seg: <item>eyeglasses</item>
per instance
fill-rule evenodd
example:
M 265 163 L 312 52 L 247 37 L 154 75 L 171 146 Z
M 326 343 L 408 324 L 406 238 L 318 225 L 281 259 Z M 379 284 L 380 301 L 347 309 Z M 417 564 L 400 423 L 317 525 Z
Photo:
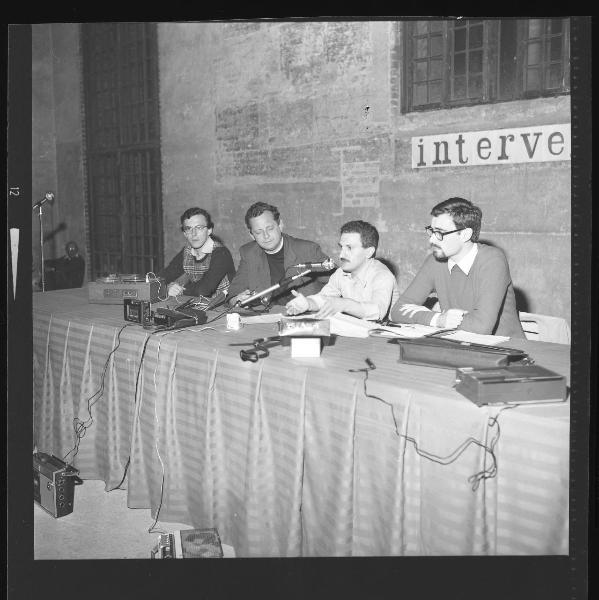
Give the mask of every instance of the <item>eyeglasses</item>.
M 428 236 L 434 235 L 439 241 L 443 240 L 444 236 L 457 232 L 458 232 L 463 230 L 467 228 L 461 228 L 450 231 L 441 231 L 433 229 L 431 226 L 426 226 L 424 229 Z
M 194 226 L 185 226 L 181 227 L 181 229 L 185 235 L 188 235 L 196 232 L 200 233 L 208 227 L 207 225 L 198 225 Z

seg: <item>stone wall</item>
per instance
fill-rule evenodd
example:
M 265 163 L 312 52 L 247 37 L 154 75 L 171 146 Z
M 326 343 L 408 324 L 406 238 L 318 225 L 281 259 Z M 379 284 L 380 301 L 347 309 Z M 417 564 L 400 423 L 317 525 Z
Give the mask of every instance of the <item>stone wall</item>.
M 238 259 L 238 248 L 250 239 L 243 218 L 248 206 L 259 199 L 279 206 L 288 233 L 320 242 L 324 251 L 336 257 L 339 226 L 358 217 L 375 223 L 381 234 L 379 255 L 395 269 L 401 289 L 406 287 L 426 255 L 428 242 L 421 230 L 429 221 L 430 207 L 449 196 L 463 196 L 480 205 L 483 211 L 482 239 L 501 247 L 507 254 L 521 309 L 570 318 L 570 161 L 412 170 L 410 151 L 412 137 L 417 136 L 570 122 L 570 96 L 402 114 L 401 109 L 401 47 L 397 22 L 160 23 L 158 28 L 163 198 L 164 260 L 169 261 L 183 244 L 178 217 L 189 206 L 200 205 L 211 211 L 218 233 Z M 73 239 L 86 251 L 78 25 L 72 24 L 34 25 L 33 30 L 33 198 L 54 190 L 58 200 L 43 218 L 46 231 L 58 230 L 46 247 L 46 257 L 61 256 L 66 241 Z M 34 217 L 34 261 L 38 255 Z
M 361 218 L 376 224 L 381 234 L 380 255 L 395 267 L 401 289 L 406 287 L 426 255 L 427 240 L 422 232 L 434 204 L 453 195 L 468 198 L 483 208 L 482 239 L 502 248 L 507 253 L 521 309 L 570 318 L 570 161 L 412 170 L 410 150 L 413 136 L 570 122 L 570 96 L 403 114 L 400 110 L 400 49 L 398 25 L 390 22 L 310 22 L 294 23 L 160 24 L 159 33 L 161 72 L 161 102 L 166 260 L 176 253 L 182 242 L 175 225 L 182 210 L 196 203 L 212 211 L 217 231 L 238 259 L 237 249 L 249 239 L 243 220 L 246 207 L 259 199 L 279 206 L 288 233 L 318 241 L 326 252 L 336 256 L 339 227 L 346 221 Z M 371 175 L 372 185 L 352 195 L 351 174 Z

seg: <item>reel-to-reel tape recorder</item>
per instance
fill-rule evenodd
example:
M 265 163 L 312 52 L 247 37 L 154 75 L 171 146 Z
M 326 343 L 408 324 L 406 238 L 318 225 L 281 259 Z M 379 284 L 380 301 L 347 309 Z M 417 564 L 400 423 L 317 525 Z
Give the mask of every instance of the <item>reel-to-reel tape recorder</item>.
M 123 300 L 127 298 L 146 301 L 155 303 L 166 298 L 166 285 L 164 280 L 155 277 L 150 279 L 147 275 L 136 274 L 111 274 L 104 277 L 99 277 L 95 281 L 88 284 L 89 303 L 112 304 L 123 305 Z

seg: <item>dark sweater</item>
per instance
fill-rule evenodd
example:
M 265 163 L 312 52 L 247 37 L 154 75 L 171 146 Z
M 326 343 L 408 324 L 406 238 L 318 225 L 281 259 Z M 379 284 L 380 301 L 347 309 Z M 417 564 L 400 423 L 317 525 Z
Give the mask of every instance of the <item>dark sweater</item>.
M 225 275 L 228 275 L 229 281 L 233 279 L 235 272 L 234 263 L 230 252 L 225 246 L 216 246 L 211 254 L 210 265 L 208 270 L 199 281 L 186 283 L 184 289 L 184 295 L 210 297 L 216 290 Z M 168 284 L 182 276 L 185 272 L 183 268 L 183 261 L 184 249 L 182 249 L 162 271 L 158 273 L 158 277 L 163 277 Z
M 503 251 L 495 247 L 478 243 L 477 254 L 468 275 L 457 273 L 458 277 L 452 278 L 446 262 L 440 262 L 430 254 L 410 285 L 400 297 L 391 311 L 391 320 L 400 323 L 412 322 L 428 325 L 435 313 L 428 311 L 417 312 L 411 317 L 402 315 L 399 310 L 402 305 L 409 304 L 422 305 L 433 291 L 437 293 L 441 311 L 453 308 L 469 311 L 464 317 L 459 328 L 473 333 L 501 335 L 520 338 L 525 338 L 516 306 L 514 290 L 507 261 Z

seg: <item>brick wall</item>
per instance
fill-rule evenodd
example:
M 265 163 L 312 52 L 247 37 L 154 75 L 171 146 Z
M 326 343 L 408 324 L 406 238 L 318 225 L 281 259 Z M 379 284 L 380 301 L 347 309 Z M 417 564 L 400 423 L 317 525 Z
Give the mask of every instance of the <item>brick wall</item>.
M 250 204 L 260 199 L 278 205 L 289 233 L 320 242 L 324 250 L 335 257 L 339 226 L 356 217 L 374 222 L 382 234 L 379 255 L 395 267 L 401 289 L 405 288 L 425 257 L 428 245 L 421 228 L 428 223 L 432 205 L 455 194 L 472 200 L 483 208 L 482 239 L 499 246 L 507 253 L 522 309 L 570 318 L 570 162 L 412 170 L 410 148 L 411 136 L 570 122 L 569 96 L 417 113 L 401 114 L 399 24 L 388 22 L 308 22 L 296 23 L 160 24 L 159 31 L 165 222 L 165 253 L 167 261 L 183 243 L 175 227 L 181 211 L 196 203 L 212 211 L 217 230 L 238 260 L 238 248 L 249 239 L 242 217 Z M 371 175 L 372 185 L 351 197 L 351 176 L 357 170 Z
M 180 213 L 194 204 L 210 209 L 219 234 L 238 260 L 238 248 L 250 239 L 242 218 L 248 206 L 259 199 L 278 205 L 289 233 L 318 241 L 326 252 L 336 257 L 339 226 L 351 219 L 362 218 L 373 222 L 381 232 L 379 255 L 394 266 L 401 289 L 405 288 L 424 258 L 428 247 L 421 230 L 428 221 L 431 206 L 454 194 L 471 199 L 483 209 L 482 238 L 506 250 L 522 309 L 570 318 L 570 162 L 412 170 L 409 142 L 413 136 L 570 122 L 569 96 L 406 114 L 401 114 L 401 49 L 397 22 L 274 22 L 270 23 L 161 23 L 158 27 L 165 262 L 179 250 L 183 242 L 178 226 Z M 61 255 L 66 241 L 74 239 L 85 249 L 85 227 L 80 96 L 80 69 L 77 24 L 34 25 L 33 32 L 33 193 L 35 199 L 49 189 L 57 192 L 57 204 L 43 217 L 47 232 L 65 224 L 46 248 L 46 256 Z M 357 191 L 350 178 L 365 173 L 370 184 Z M 33 218 L 34 262 L 38 256 L 36 222 Z

